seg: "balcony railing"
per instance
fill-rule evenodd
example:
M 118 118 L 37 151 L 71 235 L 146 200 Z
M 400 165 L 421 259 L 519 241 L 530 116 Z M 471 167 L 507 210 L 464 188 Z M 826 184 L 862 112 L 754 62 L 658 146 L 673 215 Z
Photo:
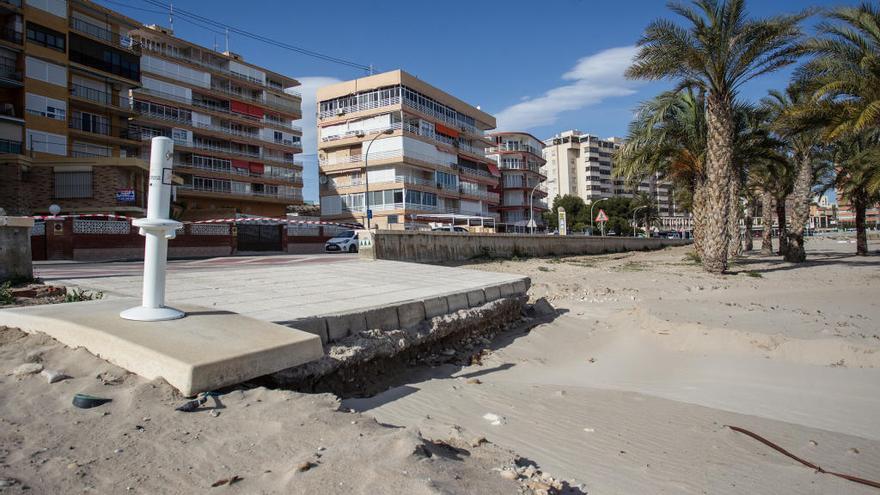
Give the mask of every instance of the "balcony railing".
M 262 154 L 234 148 L 214 145 L 202 142 L 190 142 L 185 140 L 172 138 L 175 145 L 180 147 L 203 150 L 255 159 L 261 162 L 268 162 L 281 163 L 287 165 L 303 166 L 302 161 L 295 158 L 291 159 L 274 155 L 264 153 Z M 131 139 L 140 140 L 149 140 L 155 137 L 171 137 L 164 134 L 147 129 L 139 128 L 130 131 Z
M 123 139 L 139 140 L 139 134 L 129 129 L 115 127 L 105 122 L 99 122 L 88 120 L 83 120 L 74 116 L 68 123 L 68 128 L 96 134 Z
M 491 147 L 486 151 L 489 153 L 495 153 L 500 151 L 519 152 L 528 152 L 541 157 L 541 152 L 536 148 L 529 145 L 523 144 L 517 144 L 511 145 L 505 144 L 500 146 Z
M 332 141 L 354 137 L 361 133 L 365 135 L 370 135 L 380 133 L 387 129 L 397 130 L 402 128 L 402 123 L 399 122 L 386 126 L 373 127 L 366 129 L 349 130 L 343 133 L 324 137 L 321 138 L 322 142 Z
M 222 113 L 236 117 L 280 127 L 293 131 L 302 132 L 302 128 L 293 124 L 271 119 L 262 118 L 262 119 L 232 111 L 227 108 L 209 104 L 205 102 L 197 100 L 184 98 L 173 94 L 146 88 L 138 88 L 135 92 L 135 94 L 141 93 L 158 97 L 166 100 L 178 102 L 215 112 Z
M 460 173 L 476 176 L 483 177 L 495 177 L 487 171 L 461 166 L 459 169 Z
M 22 142 L 4 139 L 0 139 L 0 154 L 21 154 L 22 150 Z
M 231 164 L 224 165 L 197 163 L 193 161 L 185 162 L 175 161 L 173 166 L 178 167 L 199 169 L 217 173 L 221 173 L 247 177 L 258 178 L 279 179 L 288 181 L 292 183 L 302 183 L 302 174 L 297 171 L 287 169 L 273 170 L 266 170 L 262 173 L 257 173 L 252 171 L 231 166 Z M 146 160 L 150 156 L 144 156 Z
M 72 29 L 104 41 L 111 45 L 125 49 L 136 54 L 141 54 L 141 47 L 138 42 L 129 37 L 121 35 L 101 26 L 96 25 L 80 19 L 70 17 L 69 24 Z
M 22 74 L 17 68 L 16 60 L 8 57 L 0 56 L 0 78 L 22 82 Z
M 175 52 L 163 50 L 156 46 L 145 44 L 144 50 L 197 65 L 223 74 L 274 90 L 282 91 L 285 89 L 276 83 L 262 80 L 230 70 L 230 69 L 219 64 L 215 64 L 193 57 L 183 55 L 179 52 Z M 284 93 L 289 95 L 301 98 L 301 93 L 292 91 Z
M 397 158 L 410 158 L 421 161 L 451 168 L 451 164 L 439 158 L 414 152 L 399 150 L 390 150 L 382 152 L 371 152 L 368 156 L 369 161 L 385 160 Z M 324 158 L 320 160 L 320 165 L 324 166 L 328 166 L 359 163 L 363 161 L 363 155 L 352 155 L 347 157 L 330 159 Z
M 232 195 L 245 196 L 256 196 L 271 197 L 281 199 L 288 199 L 301 201 L 303 198 L 301 190 L 289 191 L 278 191 L 274 192 L 245 190 L 233 190 L 230 188 L 204 185 L 184 184 L 177 186 L 179 189 Z
M 70 91 L 72 96 L 92 101 L 106 106 L 110 106 L 131 111 L 131 102 L 129 98 L 121 95 L 116 95 L 73 83 Z

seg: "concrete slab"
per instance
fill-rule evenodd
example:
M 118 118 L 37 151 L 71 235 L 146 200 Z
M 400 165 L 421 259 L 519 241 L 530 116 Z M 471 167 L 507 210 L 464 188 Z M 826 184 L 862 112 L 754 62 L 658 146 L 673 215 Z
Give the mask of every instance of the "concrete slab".
M 166 300 L 172 305 L 196 304 L 235 312 L 248 317 L 298 328 L 320 335 L 325 344 L 369 328 L 390 329 L 414 324 L 419 312 L 428 318 L 483 304 L 486 300 L 524 295 L 530 279 L 518 275 L 395 261 L 344 259 L 330 263 L 287 263 L 280 256 L 277 264 L 231 264 L 210 268 L 212 263 L 200 263 L 198 269 L 177 269 L 167 272 Z M 51 283 L 105 292 L 106 297 L 140 297 L 141 271 L 123 271 L 117 276 L 100 275 L 93 278 L 49 278 Z M 419 307 L 414 313 L 407 309 Z M 114 264 L 115 269 L 120 270 L 120 264 Z
M 102 358 L 148 379 L 163 378 L 186 395 L 228 386 L 305 363 L 320 358 L 323 354 L 320 336 L 232 312 L 188 304 L 174 304 L 188 315 L 183 319 L 158 322 L 135 322 L 118 317 L 120 311 L 138 305 L 140 301 L 129 297 L 105 300 L 38 306 L 0 310 L 0 324 L 19 328 L 28 332 L 43 332 L 71 347 L 83 347 Z

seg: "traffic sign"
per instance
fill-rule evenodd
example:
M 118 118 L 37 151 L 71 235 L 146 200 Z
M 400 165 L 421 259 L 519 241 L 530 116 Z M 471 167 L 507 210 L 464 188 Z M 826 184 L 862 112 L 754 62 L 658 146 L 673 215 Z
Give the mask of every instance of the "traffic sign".
M 604 211 L 605 210 L 600 209 L 598 214 L 595 220 L 597 222 L 604 222 L 608 221 L 608 218 Z

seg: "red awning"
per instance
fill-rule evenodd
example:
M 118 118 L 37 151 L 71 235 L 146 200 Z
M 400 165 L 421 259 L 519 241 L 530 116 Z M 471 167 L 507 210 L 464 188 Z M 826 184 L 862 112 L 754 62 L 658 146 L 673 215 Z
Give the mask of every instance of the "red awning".
M 260 163 L 250 162 L 249 165 L 249 170 L 254 173 L 262 174 L 264 171 L 264 164 Z
M 449 136 L 449 137 L 458 138 L 460 134 L 457 130 L 450 128 L 438 123 L 439 124 L 435 124 L 435 131 L 442 134 Z
M 232 167 L 242 169 L 249 169 L 249 164 L 247 161 L 234 159 L 231 162 Z
M 251 116 L 262 118 L 264 114 L 264 110 L 260 107 L 233 100 L 230 103 L 230 110 L 234 112 Z
M 501 177 L 501 174 L 496 164 L 487 164 L 489 171 L 493 176 L 497 177 Z

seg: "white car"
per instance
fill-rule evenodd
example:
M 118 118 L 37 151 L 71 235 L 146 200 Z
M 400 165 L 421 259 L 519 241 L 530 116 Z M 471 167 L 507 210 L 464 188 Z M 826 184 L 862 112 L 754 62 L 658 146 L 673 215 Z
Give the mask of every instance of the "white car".
M 358 234 L 353 230 L 348 230 L 340 233 L 325 242 L 325 252 L 341 252 L 358 253 Z

